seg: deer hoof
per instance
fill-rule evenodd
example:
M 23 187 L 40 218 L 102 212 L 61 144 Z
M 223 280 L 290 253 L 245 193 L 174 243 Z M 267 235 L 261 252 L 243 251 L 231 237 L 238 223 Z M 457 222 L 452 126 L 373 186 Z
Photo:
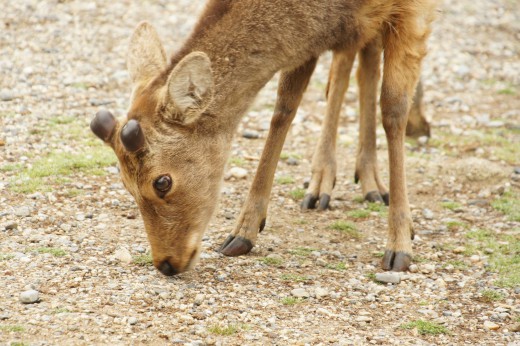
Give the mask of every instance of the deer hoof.
M 242 237 L 236 237 L 230 235 L 225 241 L 220 248 L 219 252 L 226 256 L 233 257 L 243 255 L 249 253 L 253 247 L 253 245 L 251 241 Z
M 316 203 L 318 200 L 317 196 L 313 196 L 312 194 L 306 194 L 301 205 L 302 210 L 315 209 L 316 205 Z
M 405 252 L 399 251 L 396 252 L 391 250 L 386 250 L 383 257 L 382 262 L 382 266 L 383 270 L 401 272 L 407 271 L 411 263 L 412 258 L 411 255 Z
M 384 202 L 386 206 L 389 206 L 389 193 L 384 193 L 382 196 Z
M 318 206 L 318 210 L 321 211 L 325 210 L 329 207 L 329 203 L 331 198 L 330 195 L 326 194 L 321 194 L 319 199 L 320 201 Z
M 374 202 L 385 203 L 384 199 L 379 192 L 380 191 L 370 191 L 365 195 L 364 199 L 369 202 Z

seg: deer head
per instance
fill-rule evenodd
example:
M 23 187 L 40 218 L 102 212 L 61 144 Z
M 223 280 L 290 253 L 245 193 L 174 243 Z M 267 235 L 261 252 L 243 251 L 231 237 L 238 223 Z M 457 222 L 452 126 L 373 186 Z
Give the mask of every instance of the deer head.
M 154 266 L 166 275 L 172 275 L 185 271 L 194 265 L 200 252 L 201 239 L 217 203 L 221 178 L 226 158 L 223 153 L 224 141 L 211 130 L 213 118 L 207 110 L 213 99 L 214 87 L 210 61 L 206 54 L 199 52 L 190 53 L 174 66 L 167 65 L 165 52 L 154 29 L 148 23 L 140 23 L 131 37 L 127 63 L 133 86 L 130 106 L 126 120 L 119 122 L 107 111 L 99 111 L 91 124 L 92 131 L 113 149 L 119 160 L 122 180 L 126 188 L 133 196 L 140 210 L 151 246 Z

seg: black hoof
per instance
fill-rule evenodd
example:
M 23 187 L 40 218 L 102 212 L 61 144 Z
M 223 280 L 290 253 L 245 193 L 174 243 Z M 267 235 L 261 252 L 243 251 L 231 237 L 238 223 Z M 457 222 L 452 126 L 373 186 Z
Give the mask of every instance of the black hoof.
M 354 180 L 355 184 L 358 184 L 359 180 L 359 176 L 357 172 L 355 172 Z
M 317 196 L 313 196 L 312 194 L 306 194 L 301 205 L 302 210 L 313 209 L 315 209 L 316 205 L 316 203 L 318 200 Z
M 385 203 L 383 198 L 379 192 L 380 191 L 370 191 L 365 195 L 364 199 L 369 202 L 373 202 Z
M 402 272 L 407 271 L 411 263 L 412 259 L 411 255 L 407 253 L 401 251 L 395 252 L 391 250 L 385 250 L 384 256 L 382 260 L 382 269 L 389 271 Z
M 219 250 L 223 255 L 232 257 L 241 255 L 249 253 L 253 247 L 253 245 L 250 240 L 246 239 L 242 237 L 235 237 L 230 235 L 223 244 Z
M 325 210 L 328 208 L 331 197 L 327 194 L 321 194 L 320 197 L 320 202 L 318 206 L 318 210 L 321 211 Z

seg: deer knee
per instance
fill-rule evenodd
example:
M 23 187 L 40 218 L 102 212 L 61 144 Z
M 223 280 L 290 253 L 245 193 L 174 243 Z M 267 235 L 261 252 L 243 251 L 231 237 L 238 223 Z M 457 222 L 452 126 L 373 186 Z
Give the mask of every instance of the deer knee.
M 386 132 L 394 131 L 399 129 L 404 130 L 407 120 L 407 116 L 409 105 L 409 100 L 408 96 L 404 94 L 397 96 L 392 96 L 387 93 L 383 92 L 381 96 L 381 104 L 382 118 L 383 126 Z
M 271 120 L 271 128 L 278 128 L 290 125 L 291 122 L 293 117 L 291 116 L 294 112 L 290 109 L 285 107 L 281 107 L 281 108 L 275 111 Z

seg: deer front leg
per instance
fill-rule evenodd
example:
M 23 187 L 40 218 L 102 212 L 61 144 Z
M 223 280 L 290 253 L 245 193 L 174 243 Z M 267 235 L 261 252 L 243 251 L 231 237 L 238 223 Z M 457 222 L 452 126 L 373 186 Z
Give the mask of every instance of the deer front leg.
M 329 205 L 331 193 L 335 183 L 336 173 L 336 139 L 339 115 L 344 96 L 348 88 L 350 75 L 356 51 L 352 50 L 334 51 L 327 89 L 327 104 L 326 115 L 323 121 L 322 130 L 319 141 L 313 156 L 311 169 L 312 173 L 311 180 L 302 204 L 302 210 L 314 209 L 319 199 L 318 210 L 325 210 Z
M 361 181 L 362 192 L 365 200 L 371 202 L 383 202 L 388 205 L 389 198 L 387 189 L 379 177 L 379 169 L 377 163 L 376 138 L 376 114 L 377 92 L 380 75 L 380 66 L 382 47 L 381 39 L 379 38 L 369 44 L 360 51 L 359 58 L 359 64 L 357 75 L 359 90 L 360 115 L 359 120 L 360 125 L 359 130 L 359 141 L 356 161 L 355 182 Z
M 254 246 L 258 233 L 264 229 L 267 213 L 267 209 L 275 171 L 283 146 L 286 136 L 308 83 L 316 64 L 317 59 L 313 58 L 303 65 L 292 71 L 282 73 L 279 80 L 277 99 L 275 109 L 266 143 L 251 187 L 235 228 L 220 247 L 219 251 L 226 256 L 237 256 L 248 253 Z
M 397 24 L 407 28 L 401 28 L 397 26 L 395 31 L 389 32 L 383 40 L 384 48 L 384 71 L 381 95 L 381 107 L 384 127 L 388 144 L 390 179 L 390 200 L 388 225 L 389 229 L 387 244 L 382 263 L 383 270 L 406 271 L 411 263 L 413 229 L 407 194 L 405 170 L 405 160 L 404 143 L 408 112 L 415 87 L 419 77 L 421 60 L 425 53 L 425 41 L 428 31 L 426 26 L 422 27 L 416 26 L 422 22 L 413 17 L 407 17 Z M 406 23 L 408 19 L 412 23 Z M 420 31 L 416 29 L 424 29 Z

